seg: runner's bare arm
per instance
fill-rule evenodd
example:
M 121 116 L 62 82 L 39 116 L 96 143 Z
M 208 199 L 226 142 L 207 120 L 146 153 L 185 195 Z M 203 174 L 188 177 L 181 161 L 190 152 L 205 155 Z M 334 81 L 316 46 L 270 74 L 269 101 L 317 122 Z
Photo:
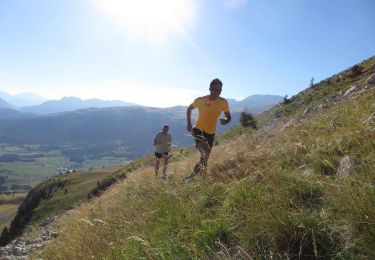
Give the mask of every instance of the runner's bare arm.
M 228 124 L 231 120 L 231 115 L 229 111 L 228 112 L 224 112 L 226 118 L 224 119 L 220 119 L 220 123 L 223 125 L 224 125 Z
M 192 131 L 191 114 L 191 113 L 194 108 L 192 105 L 192 103 L 187 109 L 186 115 L 187 117 L 187 131 L 190 132 Z
M 160 142 L 157 138 L 157 136 L 155 136 L 153 145 L 155 146 L 156 145 L 160 143 Z

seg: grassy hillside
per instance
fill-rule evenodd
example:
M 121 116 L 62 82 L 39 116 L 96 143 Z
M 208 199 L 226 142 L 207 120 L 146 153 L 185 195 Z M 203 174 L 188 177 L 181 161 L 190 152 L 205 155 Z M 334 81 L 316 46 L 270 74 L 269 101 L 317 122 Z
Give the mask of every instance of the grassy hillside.
M 7 226 L 10 234 L 5 237 L 1 236 L 1 244 L 4 244 L 18 235 L 22 233 L 26 225 L 33 225 L 38 223 L 47 217 L 57 215 L 71 209 L 80 203 L 87 200 L 87 194 L 103 180 L 114 173 L 120 167 L 109 167 L 89 172 L 75 173 L 65 174 L 60 176 L 56 176 L 38 185 L 27 194 L 19 194 L 13 197 L 10 195 L 2 195 L 2 201 L 4 205 L 0 205 L 0 214 L 4 211 L 4 218 L 1 222 L 2 227 Z
M 375 85 L 365 85 L 366 81 L 375 71 L 375 59 L 371 58 L 359 65 L 359 70 L 353 67 L 311 87 L 258 117 L 258 131 L 236 127 L 221 137 L 210 159 L 207 179 L 196 177 L 192 182 L 184 182 L 183 177 L 189 174 L 199 156 L 196 152 L 183 154 L 183 158 L 170 165 L 168 181 L 154 180 L 152 167 L 146 165 L 137 169 L 124 180 L 114 185 L 99 197 L 71 211 L 55 224 L 61 235 L 40 255 L 44 259 L 133 259 L 146 258 L 169 259 L 214 258 L 228 259 L 277 258 L 350 258 L 375 258 L 375 120 L 370 117 L 375 111 Z M 343 164 L 344 158 L 351 158 L 351 164 L 345 169 Z M 354 85 L 358 87 L 352 93 L 347 92 Z
M 46 218 L 63 214 L 63 213 L 76 207 L 83 202 L 100 195 L 112 185 L 128 177 L 128 174 L 140 167 L 146 165 L 152 165 L 154 162 L 154 158 L 151 154 L 140 158 L 124 166 L 117 166 L 101 168 L 87 172 L 71 173 L 53 177 L 41 183 L 31 190 L 27 195 L 25 194 L 15 196 L 10 196 L 3 195 L 4 198 L 0 200 L 0 224 L 2 228 L 7 227 L 8 230 L 0 237 L 0 244 L 4 245 L 24 232 L 27 227 L 34 226 L 38 224 Z M 170 154 L 170 163 L 174 163 L 195 151 L 191 148 L 177 149 Z

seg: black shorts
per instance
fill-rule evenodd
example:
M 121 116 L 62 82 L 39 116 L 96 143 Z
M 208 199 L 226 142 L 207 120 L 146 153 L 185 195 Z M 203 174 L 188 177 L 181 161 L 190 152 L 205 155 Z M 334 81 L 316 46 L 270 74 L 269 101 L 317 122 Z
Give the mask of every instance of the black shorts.
M 162 153 L 155 152 L 155 154 L 154 154 L 156 158 L 160 159 L 161 158 L 164 156 L 168 156 L 168 152 Z
M 200 129 L 196 128 L 193 128 L 192 131 L 192 135 L 194 138 L 196 145 L 197 145 L 202 142 L 204 143 L 208 143 L 208 144 L 211 150 L 213 145 L 215 134 L 209 134 L 205 132 Z

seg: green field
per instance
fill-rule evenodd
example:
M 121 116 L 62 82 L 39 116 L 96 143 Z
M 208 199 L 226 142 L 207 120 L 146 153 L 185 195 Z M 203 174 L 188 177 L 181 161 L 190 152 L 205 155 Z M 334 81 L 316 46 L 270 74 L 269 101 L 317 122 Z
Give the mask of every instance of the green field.
M 109 157 L 96 160 L 85 159 L 85 161 L 80 164 L 72 162 L 62 154 L 60 150 L 53 150 L 43 151 L 38 145 L 20 146 L 10 146 L 0 145 L 0 156 L 5 155 L 11 155 L 16 156 L 20 159 L 7 162 L 3 160 L 0 160 L 0 176 L 6 177 L 3 185 L 8 187 L 8 190 L 24 190 L 22 189 L 12 189 L 12 185 L 28 185 L 33 187 L 37 184 L 59 173 L 58 168 L 62 167 L 79 171 L 89 171 L 90 168 L 94 169 L 106 167 L 114 165 L 125 164 L 127 161 L 123 158 L 119 158 Z
M 37 186 L 37 189 L 43 189 L 49 192 L 48 198 L 42 201 L 34 211 L 33 221 L 38 221 L 47 216 L 51 216 L 59 214 L 74 207 L 76 205 L 87 200 L 87 194 L 100 182 L 121 168 L 123 166 L 111 166 L 113 167 L 100 168 L 89 171 L 84 171 L 77 173 L 69 173 L 53 177 Z M 26 197 L 26 193 L 9 193 L 5 194 L 0 194 L 0 231 L 5 227 L 9 227 L 10 223 L 16 215 L 19 206 Z

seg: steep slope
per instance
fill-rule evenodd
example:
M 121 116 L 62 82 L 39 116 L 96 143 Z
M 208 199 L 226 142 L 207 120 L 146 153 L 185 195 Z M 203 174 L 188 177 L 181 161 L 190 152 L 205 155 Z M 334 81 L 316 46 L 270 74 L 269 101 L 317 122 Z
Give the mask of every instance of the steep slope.
M 263 127 L 256 132 L 238 127 L 226 136 L 214 150 L 209 167 L 209 178 L 202 180 L 198 178 L 188 183 L 182 183 L 181 178 L 188 173 L 196 159 L 196 155 L 188 157 L 182 162 L 170 166 L 171 179 L 166 182 L 152 180 L 152 168 L 148 167 L 141 169 L 94 201 L 81 207 L 61 221 L 58 226 L 62 235 L 44 252 L 43 257 L 55 257 L 76 259 L 84 257 L 123 259 L 140 257 L 180 259 L 185 258 L 335 258 L 375 258 L 375 210 L 374 206 L 375 140 L 374 122 L 375 108 L 375 86 L 374 82 L 375 62 L 373 58 L 360 64 L 361 74 L 352 68 L 314 86 L 264 114 L 259 120 Z M 87 239 L 83 241 L 79 238 L 84 235 Z M 327 83 L 337 78 L 335 83 Z
M 153 168 L 147 165 L 139 168 L 98 197 L 70 212 L 56 222 L 54 227 L 59 231 L 59 237 L 40 254 L 35 252 L 35 257 L 46 259 L 125 259 L 148 258 L 183 259 L 200 258 L 290 258 L 294 259 L 339 258 L 375 258 L 375 195 L 374 191 L 375 169 L 375 58 L 371 58 L 304 91 L 258 117 L 259 130 L 255 131 L 239 126 L 224 134 L 219 140 L 219 145 L 214 148 L 209 164 L 208 176 L 205 180 L 198 176 L 190 182 L 183 182 L 184 176 L 188 175 L 198 158 L 198 153 L 183 154 L 182 159 L 169 165 L 169 178 L 166 182 L 153 179 Z

